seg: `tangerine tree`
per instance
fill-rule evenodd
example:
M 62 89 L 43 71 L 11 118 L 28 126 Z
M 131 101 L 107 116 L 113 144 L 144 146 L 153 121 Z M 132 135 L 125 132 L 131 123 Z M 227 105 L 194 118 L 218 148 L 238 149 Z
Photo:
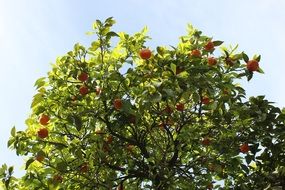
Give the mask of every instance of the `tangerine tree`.
M 285 125 L 285 111 L 274 106 L 263 96 L 251 97 L 247 99 L 245 91 L 237 82 L 243 79 L 250 80 L 256 72 L 263 72 L 259 65 L 260 56 L 249 57 L 245 52 L 237 52 L 237 47 L 222 47 L 217 51 L 223 42 L 204 35 L 198 30 L 189 25 L 187 35 L 180 37 L 180 41 L 176 47 L 159 46 L 155 50 L 144 46 L 148 38 L 146 28 L 132 36 L 123 32 L 115 33 L 111 27 L 115 22 L 111 17 L 102 22 L 98 20 L 93 24 L 92 34 L 97 37 L 88 48 L 76 43 L 74 49 L 63 56 L 57 58 L 47 76 L 37 80 L 35 84 L 37 91 L 31 105 L 31 114 L 26 121 L 27 129 L 23 131 L 12 130 L 8 146 L 16 151 L 16 155 L 23 155 L 27 158 L 25 166 L 26 174 L 18 179 L 12 176 L 13 168 L 3 165 L 0 171 L 2 186 L 9 189 L 161 189 L 271 189 L 278 187 L 285 189 Z

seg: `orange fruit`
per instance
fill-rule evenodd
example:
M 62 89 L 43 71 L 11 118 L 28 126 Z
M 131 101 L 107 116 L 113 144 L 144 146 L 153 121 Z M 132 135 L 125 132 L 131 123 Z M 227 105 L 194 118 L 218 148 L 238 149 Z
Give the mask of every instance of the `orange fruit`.
M 42 162 L 45 158 L 45 156 L 41 154 L 37 154 L 35 160 L 39 161 L 37 162 Z
M 159 130 L 164 130 L 166 126 L 166 124 L 165 123 L 161 123 L 157 126 L 161 129 Z
M 177 75 L 184 71 L 185 69 L 182 67 L 176 67 L 176 75 Z
M 43 138 L 41 139 L 48 137 L 48 133 L 49 133 L 47 128 L 43 128 L 39 129 L 37 133 L 39 138 Z
M 102 150 L 107 153 L 108 151 L 109 153 L 110 149 L 109 145 L 105 142 L 103 145 Z
M 42 114 L 39 120 L 40 124 L 43 125 L 48 125 L 48 123 L 50 119 L 48 115 Z
M 201 57 L 201 53 L 200 50 L 196 49 L 194 50 L 192 50 L 190 55 L 194 57 Z
M 252 72 L 255 71 L 257 71 L 259 69 L 259 65 L 258 61 L 254 60 L 249 60 L 247 63 L 247 69 Z
M 79 170 L 80 170 L 81 173 L 86 173 L 88 171 L 89 167 L 87 163 L 85 163 L 81 165 Z
M 62 183 L 63 179 L 63 177 L 62 176 L 57 174 L 57 176 L 56 174 L 53 178 L 53 181 L 56 183 Z
M 173 110 L 172 109 L 170 106 L 167 106 L 164 110 L 165 113 L 170 114 L 171 114 Z
M 87 81 L 89 76 L 88 75 L 87 73 L 83 72 L 78 76 L 78 81 L 79 79 L 82 83 L 83 82 Z
M 128 119 L 129 123 L 135 124 L 136 122 L 136 116 L 134 115 L 129 115 Z
M 84 85 L 80 87 L 79 90 L 80 94 L 82 95 L 86 95 L 89 91 L 88 87 Z
M 116 110 L 120 110 L 122 108 L 123 104 L 122 100 L 118 98 L 113 101 L 113 105 Z
M 110 134 L 109 137 L 108 135 L 105 141 L 107 142 L 105 143 L 111 144 L 113 142 L 113 138 Z
M 214 48 L 214 43 L 211 41 L 207 42 L 207 43 L 204 47 L 205 50 L 208 51 L 212 51 L 216 48 Z
M 241 145 L 239 149 L 240 149 L 240 152 L 245 153 L 246 153 L 250 150 L 248 145 L 249 144 L 245 143 Z
M 213 66 L 217 64 L 217 62 L 216 58 L 212 57 L 210 57 L 207 59 L 208 63 L 209 66 Z
M 202 145 L 206 146 L 210 145 L 211 142 L 209 138 L 207 137 L 206 137 L 201 141 Z
M 206 105 L 210 103 L 210 98 L 206 97 L 203 97 L 202 100 L 202 104 L 205 104 Z
M 134 145 L 130 144 L 128 144 L 126 148 L 129 152 L 132 152 L 134 148 Z
M 211 183 L 210 182 L 207 186 L 207 190 L 212 190 L 213 188 L 213 184 Z
M 184 104 L 183 103 L 180 103 L 176 104 L 176 110 L 181 111 L 185 110 L 184 109 Z
M 141 50 L 140 50 L 139 54 L 141 58 L 146 60 L 150 58 L 152 53 L 151 52 L 149 49 L 143 49 Z

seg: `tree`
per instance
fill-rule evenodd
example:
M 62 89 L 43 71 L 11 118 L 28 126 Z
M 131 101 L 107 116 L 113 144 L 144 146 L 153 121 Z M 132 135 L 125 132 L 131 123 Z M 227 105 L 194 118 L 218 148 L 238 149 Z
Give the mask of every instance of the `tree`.
M 285 125 L 285 111 L 276 107 L 263 96 L 251 97 L 247 100 L 245 91 L 237 82 L 242 79 L 250 80 L 256 72 L 264 73 L 259 66 L 260 56 L 255 56 L 251 59 L 243 52 L 237 52 L 237 47 L 221 47 L 220 53 L 216 50 L 223 42 L 206 36 L 188 24 L 188 34 L 181 37 L 177 47 L 157 47 L 155 51 L 145 47 L 147 29 L 131 35 L 122 32 L 116 33 L 110 29 L 115 22 L 111 17 L 103 22 L 96 20 L 90 33 L 98 37 L 88 48 L 76 43 L 74 49 L 56 60 L 47 76 L 37 80 L 35 84 L 37 91 L 31 105 L 32 112 L 26 123 L 28 127 L 25 131 L 17 131 L 13 127 L 8 146 L 16 150 L 16 155 L 26 155 L 26 174 L 21 178 L 17 179 L 12 176 L 13 168 L 3 165 L 0 173 L 4 187 L 12 189 L 159 189 L 271 189 L 277 187 L 285 189 Z

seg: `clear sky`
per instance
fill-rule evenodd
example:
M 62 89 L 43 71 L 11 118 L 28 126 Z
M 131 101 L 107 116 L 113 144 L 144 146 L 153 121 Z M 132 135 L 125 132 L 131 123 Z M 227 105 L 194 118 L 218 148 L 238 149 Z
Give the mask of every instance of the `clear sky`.
M 85 32 L 90 31 L 92 23 L 97 19 L 103 19 L 112 16 L 118 21 L 114 30 L 132 33 L 140 30 L 145 26 L 149 26 L 149 34 L 153 40 L 147 43 L 151 48 L 160 45 L 176 45 L 179 36 L 186 33 L 186 23 L 191 23 L 207 35 L 212 36 L 216 39 L 225 41 L 225 44 L 239 44 L 239 50 L 248 52 L 249 57 L 256 53 L 263 55 L 260 65 L 267 74 L 263 75 L 257 74 L 250 83 L 245 82 L 244 86 L 249 96 L 256 95 L 266 95 L 267 99 L 275 102 L 279 107 L 285 107 L 285 76 L 284 72 L 285 68 L 284 56 L 285 52 L 285 0 L 279 0 L 194 0 L 123 0 L 119 1 L 113 0 L 51 0 L 47 1 L 41 0 L 0 0 L 0 126 L 0 164 L 16 165 L 17 175 L 23 174 L 19 169 L 23 162 L 23 158 L 16 156 L 15 152 L 7 149 L 7 143 L 11 127 L 15 125 L 18 130 L 26 127 L 24 122 L 30 112 L 30 104 L 35 93 L 33 85 L 36 79 L 43 76 L 51 69 L 51 63 L 55 61 L 56 57 L 64 54 L 73 48 L 73 44 L 78 42 L 88 46 L 94 37 L 86 36 Z

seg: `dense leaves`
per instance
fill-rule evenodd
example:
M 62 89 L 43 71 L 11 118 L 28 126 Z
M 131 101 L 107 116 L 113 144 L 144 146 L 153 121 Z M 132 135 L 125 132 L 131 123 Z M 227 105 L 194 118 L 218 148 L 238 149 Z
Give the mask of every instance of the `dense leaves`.
M 32 112 L 26 123 L 28 127 L 25 131 L 17 131 L 13 128 L 8 146 L 16 150 L 17 155 L 26 155 L 26 175 L 19 179 L 12 178 L 12 169 L 4 165 L 0 173 L 4 187 L 14 189 L 166 189 L 270 189 L 280 186 L 285 187 L 285 132 L 284 128 L 285 112 L 274 106 L 262 96 L 252 97 L 247 101 L 245 91 L 237 82 L 241 78 L 251 79 L 255 72 L 262 72 L 261 68 L 248 70 L 247 65 L 249 58 L 244 52 L 236 52 L 237 47 L 220 47 L 223 42 L 206 36 L 189 25 L 187 35 L 181 37 L 177 47 L 157 47 L 155 51 L 145 47 L 146 29 L 132 35 L 121 32 L 117 33 L 110 29 L 115 22 L 111 17 L 104 22 L 96 21 L 90 34 L 96 35 L 97 39 L 87 48 L 79 44 L 75 45 L 73 50 L 57 59 L 47 77 L 38 79 L 35 84 L 37 91 L 31 106 Z M 47 129 L 45 138 L 38 135 L 42 128 Z M 254 56 L 251 60 L 260 61 L 260 56 Z

